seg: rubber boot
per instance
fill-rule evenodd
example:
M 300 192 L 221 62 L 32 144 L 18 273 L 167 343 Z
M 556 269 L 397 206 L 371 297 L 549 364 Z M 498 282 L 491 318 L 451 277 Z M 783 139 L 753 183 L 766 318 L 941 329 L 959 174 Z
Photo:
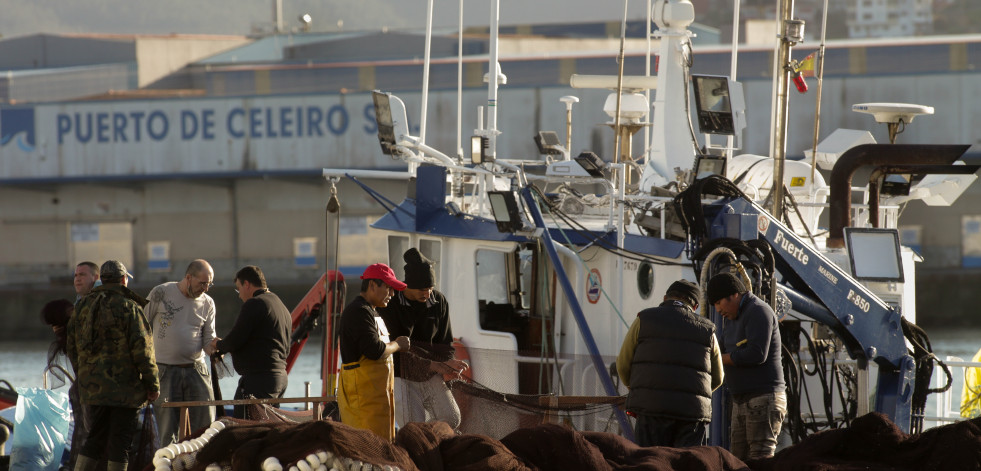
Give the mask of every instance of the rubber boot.
M 99 461 L 84 455 L 80 454 L 77 457 L 74 469 L 74 471 L 95 471 Z
M 118 462 L 108 461 L 106 471 L 126 471 L 128 462 Z

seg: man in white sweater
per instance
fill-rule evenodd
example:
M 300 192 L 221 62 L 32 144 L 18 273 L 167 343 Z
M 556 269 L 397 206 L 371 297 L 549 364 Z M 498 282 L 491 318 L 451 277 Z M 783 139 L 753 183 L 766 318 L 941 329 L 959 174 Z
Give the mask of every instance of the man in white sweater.
M 149 303 L 144 310 L 151 326 L 162 394 L 153 405 L 162 447 L 176 441 L 178 429 L 178 408 L 162 408 L 163 402 L 190 401 L 205 401 L 214 399 L 209 368 L 210 345 L 215 336 L 215 305 L 213 299 L 206 293 L 213 284 L 214 272 L 209 263 L 201 258 L 190 263 L 182 280 L 159 285 L 152 289 L 148 297 Z M 202 406 L 189 408 L 190 427 L 192 431 L 207 426 L 213 422 L 215 415 L 213 407 Z

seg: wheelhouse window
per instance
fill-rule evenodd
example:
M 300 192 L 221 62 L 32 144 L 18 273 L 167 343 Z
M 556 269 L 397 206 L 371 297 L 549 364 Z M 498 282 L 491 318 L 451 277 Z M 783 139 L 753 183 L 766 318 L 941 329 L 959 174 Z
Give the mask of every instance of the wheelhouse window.
M 405 279 L 403 255 L 409 247 L 409 240 L 407 236 L 388 235 L 388 264 L 393 270 L 396 276 L 400 280 Z
M 547 269 L 540 257 L 541 253 L 534 244 L 525 244 L 512 251 L 482 249 L 475 251 L 479 324 L 485 330 L 509 332 L 516 335 L 520 349 L 539 350 L 542 346 L 542 330 L 550 330 L 553 309 L 554 289 Z

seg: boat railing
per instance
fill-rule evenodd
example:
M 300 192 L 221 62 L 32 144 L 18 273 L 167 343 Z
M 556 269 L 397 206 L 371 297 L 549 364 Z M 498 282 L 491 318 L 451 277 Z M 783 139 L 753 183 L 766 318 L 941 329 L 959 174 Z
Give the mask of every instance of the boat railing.
M 179 408 L 178 435 L 178 441 L 182 441 L 193 432 L 190 427 L 189 412 L 187 408 L 205 406 L 250 405 L 299 404 L 312 404 L 312 411 L 309 417 L 316 418 L 322 417 L 322 404 L 337 400 L 334 396 L 322 396 L 318 397 L 278 398 L 239 399 L 227 400 L 197 401 L 184 401 L 164 402 L 161 407 L 168 408 Z
M 981 368 L 981 362 L 975 362 L 965 361 L 959 357 L 947 356 L 944 362 L 950 370 L 953 380 L 950 388 L 945 391 L 930 394 L 927 399 L 923 420 L 923 428 L 927 429 L 969 419 L 961 416 L 960 405 L 964 387 L 966 368 Z M 930 389 L 942 389 L 946 384 L 946 375 L 939 366 L 935 366 L 931 380 Z M 855 366 L 858 362 L 850 359 L 838 360 L 836 364 Z M 818 413 L 807 414 L 805 418 L 816 419 L 828 419 L 825 415 Z M 804 358 L 803 363 L 813 366 L 813 360 Z M 877 368 L 872 363 L 869 368 Z M 859 373 L 868 375 L 867 371 Z M 865 413 L 860 411 L 859 415 Z
M 962 416 L 960 408 L 964 390 L 966 373 L 968 368 L 981 368 L 981 362 L 965 361 L 957 356 L 947 356 L 944 362 L 950 370 L 952 378 L 951 387 L 945 391 L 931 395 L 932 400 L 928 404 L 927 411 L 936 411 L 936 415 L 924 417 L 925 426 L 943 425 L 969 419 Z M 936 389 L 943 388 L 947 381 L 946 376 L 941 368 L 935 366 L 931 382 L 931 388 Z

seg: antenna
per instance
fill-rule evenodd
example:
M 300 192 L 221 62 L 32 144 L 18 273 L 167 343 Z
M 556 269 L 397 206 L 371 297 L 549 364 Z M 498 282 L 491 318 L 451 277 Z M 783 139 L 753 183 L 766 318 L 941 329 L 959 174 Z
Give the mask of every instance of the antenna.
M 852 105 L 852 111 L 871 114 L 877 123 L 887 123 L 888 129 L 890 144 L 895 144 L 896 135 L 905 130 L 905 125 L 911 123 L 916 116 L 921 115 L 930 115 L 934 114 L 934 107 L 913 104 L 897 103 L 864 103 Z M 903 124 L 903 129 L 899 130 L 899 124 Z

